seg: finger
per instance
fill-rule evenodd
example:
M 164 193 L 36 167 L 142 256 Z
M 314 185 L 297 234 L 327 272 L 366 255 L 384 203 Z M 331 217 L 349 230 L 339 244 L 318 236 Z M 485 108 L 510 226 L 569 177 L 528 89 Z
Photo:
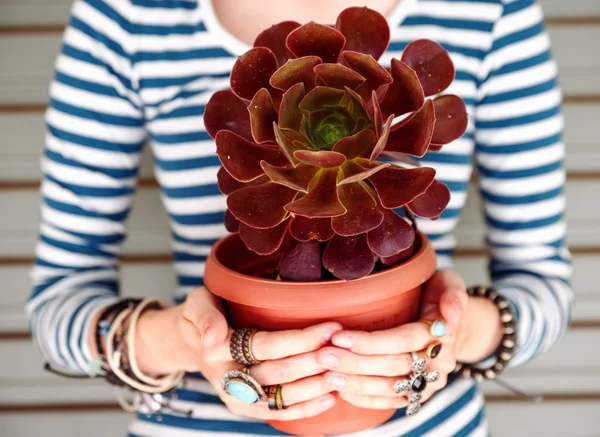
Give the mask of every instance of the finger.
M 213 348 L 224 343 L 226 341 L 229 331 L 228 323 L 223 314 L 221 301 L 204 287 L 199 287 L 189 294 L 183 307 L 182 314 L 183 318 L 195 326 L 202 337 L 202 342 L 205 348 Z
M 242 416 L 250 417 L 261 420 L 270 420 L 285 421 L 296 420 L 316 416 L 333 407 L 336 402 L 336 397 L 330 393 L 323 396 L 304 402 L 293 405 L 283 410 L 277 411 L 271 411 L 265 403 L 255 404 L 248 406 L 245 404 L 235 403 L 228 406 L 233 413 Z
M 254 334 L 252 338 L 252 353 L 257 361 L 275 360 L 314 351 L 319 349 L 328 343 L 334 333 L 342 329 L 340 323 L 330 322 L 319 324 L 300 330 L 286 330 L 269 332 L 267 331 L 259 331 Z M 230 335 L 224 345 L 220 346 L 215 352 L 222 361 L 231 361 L 232 358 L 229 346 L 231 335 Z
M 282 385 L 281 394 L 284 407 L 289 407 L 293 405 L 308 401 L 312 399 L 318 398 L 336 390 L 331 385 L 326 383 L 323 375 L 319 375 Z
M 284 384 L 311 376 L 320 374 L 324 372 L 323 368 L 317 361 L 317 352 L 310 352 L 308 353 L 282 359 L 265 361 L 257 365 L 251 367 L 251 375 L 262 385 L 269 385 Z
M 393 377 L 351 375 L 335 372 L 329 372 L 324 375 L 325 384 L 340 393 L 351 393 L 361 395 L 387 397 L 394 397 L 401 396 L 394 392 L 394 384 L 401 378 Z
M 442 373 L 439 378 L 439 379 L 433 382 L 429 382 L 426 387 L 422 394 L 421 403 L 423 403 L 430 399 L 434 394 L 444 388 L 447 384 L 447 373 Z
M 408 401 L 406 397 L 400 396 L 393 397 L 360 395 L 349 393 L 339 393 L 339 396 L 345 401 L 358 407 L 373 409 L 397 409 L 406 407 L 408 405 Z
M 326 347 L 317 352 L 317 360 L 319 364 L 325 368 L 348 374 L 361 375 L 395 376 L 409 374 L 412 370 L 412 359 L 408 354 L 378 355 L 360 355 L 350 351 L 334 347 Z
M 433 341 L 428 325 L 422 322 L 416 322 L 407 324 L 392 329 L 372 332 L 358 331 L 342 331 L 336 332 L 332 338 L 332 344 L 341 348 L 344 348 L 361 355 L 374 355 L 397 354 L 409 353 L 413 351 L 418 351 L 423 349 Z
M 452 325 L 456 326 L 459 322 L 468 299 L 466 291 L 466 286 L 461 276 L 453 270 L 445 270 L 436 273 L 424 286 L 421 314 L 421 318 L 435 319 L 441 316 Z

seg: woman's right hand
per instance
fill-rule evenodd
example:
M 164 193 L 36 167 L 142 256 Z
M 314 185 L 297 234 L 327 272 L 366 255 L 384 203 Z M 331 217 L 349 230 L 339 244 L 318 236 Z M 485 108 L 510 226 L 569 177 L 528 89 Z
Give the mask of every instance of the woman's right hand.
M 324 381 L 324 369 L 316 360 L 317 351 L 328 344 L 333 334 L 343 328 L 338 323 L 330 322 L 317 325 L 301 330 L 293 330 L 269 332 L 261 331 L 255 334 L 252 341 L 252 353 L 261 363 L 251 367 L 251 375 L 262 385 L 282 385 L 282 396 L 286 410 L 270 411 L 265 403 L 247 404 L 240 402 L 223 391 L 220 382 L 223 375 L 230 370 L 244 368 L 232 359 L 229 344 L 233 331 L 228 325 L 218 301 L 204 286 L 191 292 L 183 304 L 164 310 L 149 310 L 139 318 L 136 334 L 136 356 L 141 370 L 150 374 L 163 374 L 178 371 L 201 372 L 213 386 L 222 400 L 232 412 L 238 415 L 265 420 L 292 420 L 315 416 L 332 407 L 335 402 L 332 386 Z

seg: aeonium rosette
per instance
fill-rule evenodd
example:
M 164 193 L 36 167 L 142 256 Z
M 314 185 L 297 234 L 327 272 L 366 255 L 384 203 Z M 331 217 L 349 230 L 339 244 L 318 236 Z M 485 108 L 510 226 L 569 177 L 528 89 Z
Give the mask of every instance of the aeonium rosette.
M 440 216 L 450 199 L 449 188 L 435 180 L 435 170 L 425 167 L 403 167 L 392 162 L 406 162 L 409 155 L 419 157 L 462 136 L 468 126 L 464 102 L 457 96 L 447 95 L 426 99 L 445 90 L 454 79 L 455 70 L 448 54 L 438 43 L 426 40 L 414 41 L 406 47 L 401 60 L 392 59 L 390 71 L 376 62 L 389 45 L 390 33 L 385 17 L 370 9 L 353 7 L 340 13 L 335 27 L 310 22 L 304 25 L 289 21 L 272 26 L 257 37 L 253 48 L 238 58 L 231 73 L 231 90 L 216 92 L 207 105 L 204 118 L 206 130 L 216 141 L 217 153 L 222 164 L 218 177 L 219 189 L 228 196 L 225 223 L 229 231 L 237 232 L 248 248 L 261 255 L 275 253 L 290 234 L 293 238 L 280 262 L 279 273 L 286 280 L 319 280 L 322 276 L 322 267 L 339 279 L 355 279 L 372 273 L 377 261 L 386 266 L 394 265 L 411 255 L 415 237 L 413 227 L 393 210 L 402 207 L 421 217 L 434 219 Z M 405 116 L 394 124 L 393 119 Z

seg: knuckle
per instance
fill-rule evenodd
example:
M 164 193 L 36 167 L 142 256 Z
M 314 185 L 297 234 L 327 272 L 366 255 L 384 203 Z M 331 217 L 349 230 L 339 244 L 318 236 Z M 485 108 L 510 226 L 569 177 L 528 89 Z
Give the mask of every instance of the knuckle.
M 273 383 L 277 384 L 281 384 L 289 381 L 292 373 L 292 368 L 291 364 L 287 361 L 279 361 L 273 370 L 272 374 L 274 379 Z

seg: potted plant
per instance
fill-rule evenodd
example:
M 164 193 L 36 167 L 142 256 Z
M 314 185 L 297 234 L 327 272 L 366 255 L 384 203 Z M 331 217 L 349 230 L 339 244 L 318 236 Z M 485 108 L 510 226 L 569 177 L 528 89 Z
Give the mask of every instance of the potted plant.
M 206 130 L 216 141 L 216 150 L 223 167 L 218 172 L 219 189 L 227 196 L 226 228 L 233 233 L 215 244 L 206 264 L 205 283 L 210 291 L 224 300 L 233 327 L 256 327 L 268 330 L 298 328 L 329 320 L 338 321 L 347 328 L 370 330 L 386 329 L 417 319 L 422 284 L 432 276 L 436 268 L 435 252 L 426 236 L 416 230 L 413 215 L 433 219 L 439 217 L 451 197 L 447 187 L 435 180 L 435 169 L 418 166 L 410 156 L 420 157 L 462 136 L 468 123 L 464 101 L 452 94 L 426 99 L 447 89 L 456 75 L 448 53 L 439 44 L 424 39 L 413 42 L 406 47 L 401 60 L 392 59 L 389 71 L 377 62 L 389 44 L 390 34 L 386 18 L 372 9 L 353 7 L 341 12 L 334 27 L 311 22 L 304 25 L 289 21 L 272 26 L 257 37 L 254 47 L 238 58 L 231 72 L 230 89 L 216 92 L 207 104 L 204 119 Z M 383 423 L 394 411 L 360 409 L 340 400 L 333 409 L 313 419 L 271 423 L 279 430 L 298 435 L 322 435 L 354 432 Z

